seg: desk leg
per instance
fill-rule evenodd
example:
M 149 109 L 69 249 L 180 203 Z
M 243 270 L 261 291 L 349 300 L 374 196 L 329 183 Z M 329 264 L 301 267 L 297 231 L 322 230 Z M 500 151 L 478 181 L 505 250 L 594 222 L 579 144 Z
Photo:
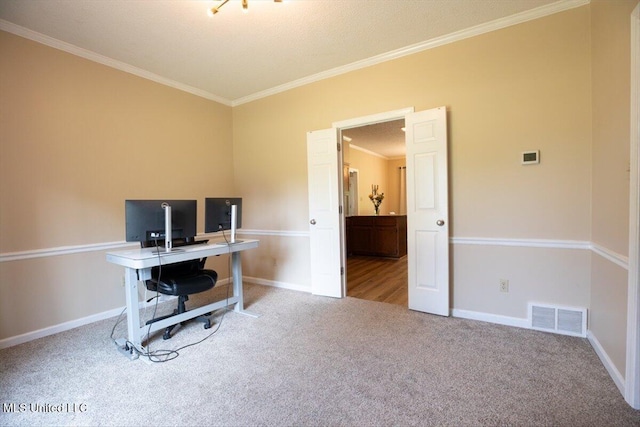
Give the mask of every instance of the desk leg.
M 141 348 L 141 338 L 139 333 L 140 325 L 140 320 L 138 296 L 138 280 L 136 270 L 131 268 L 125 268 L 125 281 L 126 307 L 128 334 L 128 341 L 133 344 L 135 348 Z M 130 354 L 132 359 L 136 359 L 138 356 L 137 350 L 133 349 Z
M 249 312 L 244 310 L 243 289 L 243 281 L 241 260 L 241 256 L 239 251 L 231 253 L 232 261 L 233 289 L 234 296 L 238 297 L 238 301 L 235 306 L 234 310 L 239 313 L 240 313 L 254 317 L 259 317 L 259 315 Z

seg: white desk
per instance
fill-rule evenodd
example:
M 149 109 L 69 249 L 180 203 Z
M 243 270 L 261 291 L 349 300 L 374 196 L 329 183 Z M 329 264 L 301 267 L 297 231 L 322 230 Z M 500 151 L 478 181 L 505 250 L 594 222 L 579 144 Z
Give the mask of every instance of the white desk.
M 234 310 L 241 313 L 250 314 L 244 311 L 243 299 L 242 270 L 240 252 L 258 247 L 259 241 L 255 240 L 244 240 L 228 245 L 224 242 L 193 245 L 174 248 L 172 252 L 166 253 L 161 251 L 159 257 L 156 248 L 143 248 L 113 252 L 107 252 L 106 257 L 107 261 L 125 267 L 125 285 L 128 332 L 128 342 L 133 344 L 134 348 L 143 351 L 142 340 L 147 334 L 230 305 L 235 305 Z M 151 277 L 151 268 L 160 265 L 164 265 L 223 254 L 231 254 L 231 259 L 233 282 L 233 295 L 226 299 L 193 309 L 181 314 L 170 317 L 144 326 L 140 326 L 138 283 Z M 138 358 L 139 353 L 135 350 L 130 353 L 132 359 Z

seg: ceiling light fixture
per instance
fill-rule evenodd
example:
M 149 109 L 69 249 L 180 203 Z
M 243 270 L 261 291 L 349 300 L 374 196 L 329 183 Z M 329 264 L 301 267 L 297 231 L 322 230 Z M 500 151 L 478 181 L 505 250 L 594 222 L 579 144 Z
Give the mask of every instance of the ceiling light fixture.
M 225 5 L 229 0 L 223 0 L 221 4 L 217 6 L 211 7 L 208 11 L 208 16 L 212 16 L 218 13 L 221 7 Z M 242 7 L 244 13 L 248 12 L 248 0 L 242 0 Z M 275 3 L 280 3 L 284 0 L 274 0 Z

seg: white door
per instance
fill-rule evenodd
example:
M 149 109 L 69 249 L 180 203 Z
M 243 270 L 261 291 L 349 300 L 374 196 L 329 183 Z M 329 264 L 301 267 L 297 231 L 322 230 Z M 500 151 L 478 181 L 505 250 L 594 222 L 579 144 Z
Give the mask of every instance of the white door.
M 342 283 L 341 264 L 340 218 L 339 207 L 340 196 L 339 183 L 340 171 L 338 167 L 338 132 L 336 128 L 307 132 L 308 182 L 309 204 L 311 275 L 311 286 L 313 294 L 340 298 L 344 296 L 344 287 Z
M 446 316 L 449 316 L 449 238 L 448 215 L 448 178 L 446 107 L 407 114 L 405 120 L 406 133 L 407 189 L 408 299 L 410 309 Z

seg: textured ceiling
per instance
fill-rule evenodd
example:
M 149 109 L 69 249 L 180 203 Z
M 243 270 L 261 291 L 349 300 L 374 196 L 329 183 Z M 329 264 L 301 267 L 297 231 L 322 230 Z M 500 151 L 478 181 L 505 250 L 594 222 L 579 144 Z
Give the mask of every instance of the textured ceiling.
M 249 0 L 249 13 L 244 14 L 239 0 L 231 0 L 212 18 L 205 11 L 220 1 L 156 0 L 0 0 L 0 28 L 21 34 L 16 27 L 43 35 L 111 60 L 115 66 L 124 65 L 129 70 L 140 70 L 204 96 L 232 105 L 249 97 L 361 61 L 538 8 L 549 7 L 558 0 L 290 0 L 278 3 L 266 0 Z M 563 0 L 558 3 L 576 3 L 585 0 Z
M 342 131 L 342 136 L 351 139 L 344 142 L 350 144 L 352 148 L 363 149 L 377 154 L 389 159 L 405 156 L 405 134 L 402 129 L 404 126 L 404 119 L 379 123 L 348 129 Z

